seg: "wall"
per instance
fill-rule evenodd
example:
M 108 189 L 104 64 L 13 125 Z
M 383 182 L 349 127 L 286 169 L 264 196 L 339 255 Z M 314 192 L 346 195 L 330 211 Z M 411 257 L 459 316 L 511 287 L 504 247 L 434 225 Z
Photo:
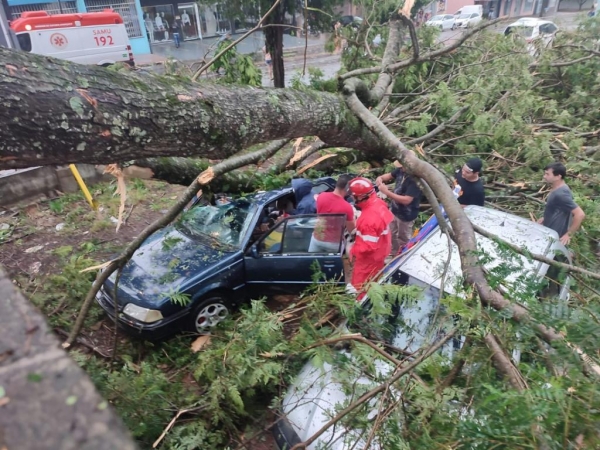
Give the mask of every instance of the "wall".
M 11 206 L 21 202 L 34 201 L 42 197 L 51 197 L 55 195 L 54 191 L 58 190 L 62 192 L 76 192 L 79 188 L 69 168 L 65 166 L 59 167 L 46 166 L 14 171 L 4 171 L 0 172 L 0 206 L 5 207 Z M 86 184 L 92 184 L 102 180 L 103 176 L 96 170 L 95 166 L 86 164 L 79 164 L 77 167 Z

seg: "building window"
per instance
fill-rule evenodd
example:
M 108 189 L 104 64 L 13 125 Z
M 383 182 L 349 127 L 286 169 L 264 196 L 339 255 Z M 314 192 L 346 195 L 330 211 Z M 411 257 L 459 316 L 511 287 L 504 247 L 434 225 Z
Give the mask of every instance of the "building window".
M 118 0 L 114 1 L 108 0 L 85 0 L 86 8 L 88 12 L 100 12 L 108 8 L 112 9 L 121 15 L 129 38 L 138 38 L 143 36 L 138 18 L 137 11 L 135 4 L 135 0 Z
M 144 22 L 145 28 L 151 43 L 155 43 L 163 41 L 168 41 L 172 40 L 172 36 L 170 32 L 171 27 L 174 23 L 175 17 L 173 5 L 169 4 L 164 5 L 150 6 L 142 7 L 144 15 Z
M 46 11 L 50 15 L 60 14 L 62 9 L 62 13 L 77 13 L 76 2 L 74 1 L 61 1 L 61 4 L 57 3 L 44 3 L 25 5 L 19 5 L 10 7 L 12 19 L 18 19 L 23 12 L 32 11 Z

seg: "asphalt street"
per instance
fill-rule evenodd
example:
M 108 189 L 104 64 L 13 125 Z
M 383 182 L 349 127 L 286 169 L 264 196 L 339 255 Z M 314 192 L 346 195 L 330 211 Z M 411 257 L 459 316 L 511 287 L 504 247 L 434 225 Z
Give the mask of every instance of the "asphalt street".
M 302 78 L 304 82 L 308 83 L 308 68 L 312 67 L 320 69 L 323 73 L 325 79 L 334 77 L 340 68 L 340 55 L 322 54 L 306 59 L 306 69 Z M 558 25 L 560 29 L 567 30 L 571 30 L 576 28 L 578 22 L 579 14 L 573 13 L 559 13 L 557 16 L 545 18 L 552 21 Z M 298 74 L 302 74 L 304 67 L 304 59 L 293 59 L 295 60 L 285 62 L 285 75 L 286 86 L 289 86 L 292 78 Z M 439 38 L 440 42 L 444 42 L 447 46 L 458 39 L 464 30 L 449 30 L 441 33 Z M 494 26 L 491 31 L 502 33 L 506 27 L 513 20 L 506 20 Z M 263 86 L 273 86 L 266 73 L 266 68 L 263 66 Z
M 319 68 L 326 79 L 334 77 L 340 68 L 340 55 L 324 53 L 323 47 L 327 39 L 327 35 L 323 34 L 318 37 L 310 36 L 307 40 L 284 34 L 285 85 L 290 86 L 293 77 L 300 76 L 304 82 L 308 83 L 308 68 Z M 173 58 L 188 64 L 210 56 L 213 52 L 218 38 L 183 42 L 180 48 L 175 48 L 173 43 L 153 44 L 153 56 L 160 59 Z M 263 33 L 255 33 L 237 45 L 239 52 L 248 54 L 253 53 L 261 54 L 261 50 L 264 43 Z M 558 15 L 546 18 L 555 22 L 561 29 L 566 30 L 574 29 L 581 14 L 575 13 L 559 13 Z M 461 36 L 462 30 L 449 30 L 441 33 L 439 40 L 449 45 Z M 263 86 L 272 86 L 272 82 L 268 76 L 266 66 L 261 58 L 258 64 L 263 72 Z M 306 63 L 302 57 L 289 55 L 293 49 L 297 52 L 306 45 L 308 53 Z M 500 33 L 513 21 L 508 19 L 492 27 L 492 31 Z M 160 72 L 163 68 L 155 66 L 151 70 Z

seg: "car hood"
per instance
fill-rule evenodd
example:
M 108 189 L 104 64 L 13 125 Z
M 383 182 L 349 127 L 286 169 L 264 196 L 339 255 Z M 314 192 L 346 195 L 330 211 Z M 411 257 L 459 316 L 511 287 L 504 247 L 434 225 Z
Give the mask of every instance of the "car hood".
M 170 226 L 154 234 L 143 243 L 123 269 L 119 283 L 119 294 L 118 299 L 120 304 L 133 303 L 143 307 L 152 308 L 159 306 L 168 299 L 169 293 L 178 292 L 185 292 L 189 287 L 216 270 L 229 259 L 236 252 L 229 249 L 218 248 L 210 239 L 190 235 L 174 226 Z M 114 288 L 115 273 L 104 283 L 104 288 L 111 296 Z
M 361 386 L 353 396 L 347 395 L 342 384 L 335 380 L 335 368 L 326 362 L 322 368 L 317 366 L 311 361 L 306 364 L 285 397 L 283 403 L 283 412 L 287 420 L 298 436 L 301 441 L 305 441 L 313 435 L 326 423 L 332 418 L 341 407 L 358 398 L 361 393 L 375 386 L 373 381 L 364 376 L 359 376 L 354 382 L 355 386 Z M 366 443 L 361 437 L 361 431 L 347 428 L 341 425 L 331 427 L 306 449 L 315 450 L 322 447 L 325 442 L 328 450 L 338 450 L 363 449 Z M 393 366 L 383 363 L 381 369 L 387 373 L 393 370 Z M 376 450 L 381 448 L 376 442 L 372 442 L 369 448 Z M 343 356 L 349 358 L 348 353 L 342 352 Z

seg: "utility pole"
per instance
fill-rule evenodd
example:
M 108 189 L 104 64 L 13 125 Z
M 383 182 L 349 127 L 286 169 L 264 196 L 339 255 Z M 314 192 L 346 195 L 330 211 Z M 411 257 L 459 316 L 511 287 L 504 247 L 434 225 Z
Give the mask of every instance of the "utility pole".
M 9 22 L 8 18 L 12 18 L 10 15 L 10 8 L 8 5 L 7 0 L 1 0 L 0 9 L 0 45 L 9 48 L 15 48 L 16 46 L 12 39 L 10 32 Z

